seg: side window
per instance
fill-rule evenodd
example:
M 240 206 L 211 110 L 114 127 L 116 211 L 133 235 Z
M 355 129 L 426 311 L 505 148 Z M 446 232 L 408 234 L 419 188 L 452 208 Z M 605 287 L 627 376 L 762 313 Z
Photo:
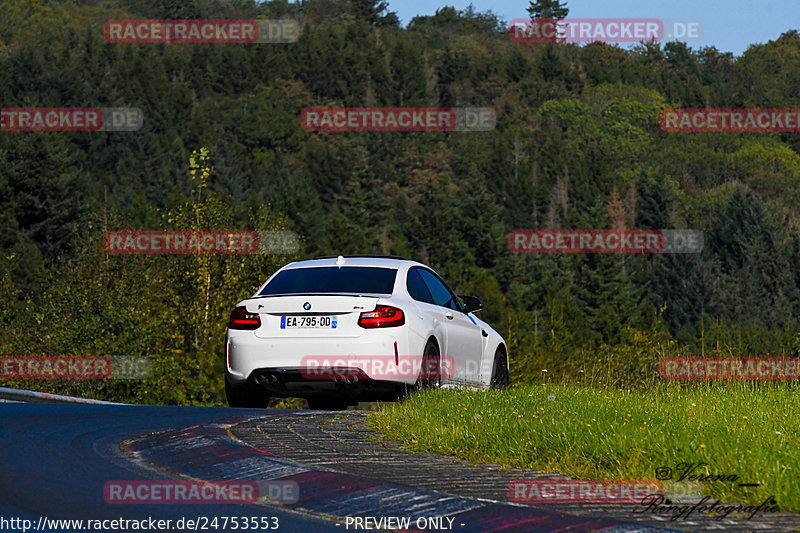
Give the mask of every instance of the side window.
M 420 275 L 418 268 L 413 268 L 409 270 L 407 280 L 407 288 L 411 297 L 415 300 L 433 304 L 434 302 Z
M 419 273 L 433 298 L 433 303 L 437 305 L 449 308 L 455 310 L 459 310 L 459 305 L 455 297 L 441 280 L 431 272 L 423 269 L 419 269 Z

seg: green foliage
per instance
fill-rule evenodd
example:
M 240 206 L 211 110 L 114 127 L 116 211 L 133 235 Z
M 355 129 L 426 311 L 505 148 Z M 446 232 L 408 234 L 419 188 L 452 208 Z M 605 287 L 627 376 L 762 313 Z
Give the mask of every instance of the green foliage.
M 52 2 L 8 0 L 0 4 L 0 102 L 5 106 L 141 107 L 146 120 L 140 132 L 4 133 L 0 136 L 0 293 L 7 303 L 0 313 L 0 343 L 4 354 L 128 354 L 154 357 L 154 376 L 143 382 L 23 384 L 135 402 L 199 404 L 221 401 L 221 345 L 227 312 L 289 258 L 278 256 L 120 256 L 103 254 L 99 244 L 108 229 L 291 229 L 302 236 L 301 257 L 361 253 L 401 255 L 432 264 L 463 294 L 476 294 L 487 304 L 483 316 L 507 337 L 515 381 L 541 380 L 542 370 L 574 379 L 591 379 L 612 383 L 639 382 L 664 353 L 797 354 L 800 307 L 800 141 L 796 134 L 666 133 L 659 128 L 659 111 L 669 107 L 797 107 L 800 36 L 792 30 L 735 58 L 712 47 L 695 51 L 680 43 L 646 43 L 629 50 L 603 43 L 529 45 L 508 40 L 505 22 L 490 12 L 443 7 L 402 27 L 381 0 L 309 0 L 302 2 L 124 0 Z M 274 45 L 162 45 L 105 43 L 101 29 L 106 19 L 174 17 L 221 18 L 297 17 L 304 26 L 298 43 Z M 705 247 L 700 254 L 629 256 L 513 254 L 506 245 L 509 231 L 528 228 L 690 228 L 705 232 Z M 495 132 L 386 132 L 319 133 L 302 130 L 298 117 L 303 108 L 323 106 L 493 106 L 498 118 Z M 531 3 L 536 17 L 566 17 L 566 6 L 556 0 Z
M 458 34 L 481 33 L 485 32 L 499 34 L 505 33 L 505 23 L 490 11 L 483 13 L 475 12 L 474 7 L 471 3 L 465 10 L 458 10 L 454 7 L 448 6 L 437 9 L 434 15 L 428 16 L 415 16 L 408 25 L 408 30 L 424 31 L 429 28 L 438 30 L 449 35 Z
M 2 330 L 17 332 L 3 337 L 0 353 L 12 355 L 119 355 L 145 357 L 152 359 L 153 374 L 145 380 L 129 380 L 26 382 L 6 382 L 2 385 L 137 403 L 192 405 L 222 404 L 223 344 L 228 315 L 235 303 L 250 296 L 266 277 L 292 258 L 273 255 L 114 255 L 105 253 L 100 245 L 104 231 L 127 226 L 123 218 L 112 213 L 86 217 L 84 229 L 76 240 L 80 244 L 77 253 L 54 269 L 38 272 L 43 292 L 23 297 L 7 274 L 0 285 L 12 304 L 8 312 L 0 316 Z M 191 152 L 189 159 L 190 196 L 162 214 L 161 229 L 180 230 L 244 229 L 277 231 L 286 228 L 287 218 L 265 206 L 248 214 L 246 226 L 235 219 L 232 204 L 208 190 L 208 181 L 213 175 L 211 153 L 205 147 Z M 17 259 L 13 256 L 7 259 L 13 266 Z
M 564 19 L 568 16 L 569 10 L 566 6 L 566 2 L 563 3 L 559 0 L 538 0 L 536 1 L 531 1 L 527 10 L 532 19 L 555 19 L 560 20 Z

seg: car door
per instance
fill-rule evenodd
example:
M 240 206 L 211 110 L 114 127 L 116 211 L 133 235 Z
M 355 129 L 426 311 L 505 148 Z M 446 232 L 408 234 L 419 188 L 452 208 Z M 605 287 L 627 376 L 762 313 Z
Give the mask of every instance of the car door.
M 443 349 L 442 354 L 453 358 L 456 365 L 456 374 L 452 380 L 459 383 L 470 383 L 474 384 L 478 381 L 482 350 L 482 340 L 480 328 L 463 309 L 457 298 L 440 277 L 430 270 L 422 268 L 416 268 L 419 274 L 432 297 L 436 311 L 440 314 L 442 322 L 447 333 L 447 345 Z

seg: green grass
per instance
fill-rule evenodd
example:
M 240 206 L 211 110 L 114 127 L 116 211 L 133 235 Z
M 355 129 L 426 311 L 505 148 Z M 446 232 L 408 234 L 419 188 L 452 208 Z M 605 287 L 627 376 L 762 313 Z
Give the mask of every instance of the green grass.
M 679 463 L 708 463 L 694 473 L 739 476 L 737 482 L 665 483 L 666 491 L 697 493 L 693 488 L 721 501 L 758 504 L 773 495 L 782 510 L 800 512 L 800 388 L 794 384 L 732 383 L 659 384 L 646 390 L 603 389 L 573 385 L 542 384 L 515 387 L 507 391 L 474 392 L 459 390 L 436 390 L 417 395 L 402 403 L 384 404 L 367 418 L 369 427 L 403 443 L 406 449 L 458 456 L 471 460 L 560 473 L 583 479 L 655 479 L 655 469 L 666 465 L 675 469 Z M 761 483 L 759 487 L 738 487 L 737 483 Z

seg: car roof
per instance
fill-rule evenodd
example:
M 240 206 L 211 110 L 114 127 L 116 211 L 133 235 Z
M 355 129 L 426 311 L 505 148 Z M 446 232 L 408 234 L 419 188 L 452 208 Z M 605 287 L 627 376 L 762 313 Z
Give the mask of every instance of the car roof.
M 315 267 L 326 266 L 353 266 L 394 268 L 398 269 L 402 267 L 414 265 L 426 266 L 415 261 L 389 256 L 340 256 L 338 257 L 329 257 L 295 262 L 287 264 L 283 269 Z

